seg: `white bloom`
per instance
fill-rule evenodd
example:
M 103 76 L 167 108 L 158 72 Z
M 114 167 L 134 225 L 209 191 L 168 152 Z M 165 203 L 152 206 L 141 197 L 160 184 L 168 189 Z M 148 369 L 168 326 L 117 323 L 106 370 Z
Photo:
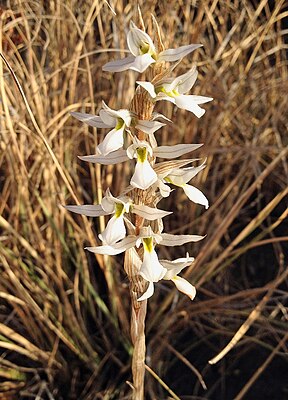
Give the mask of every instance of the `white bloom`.
M 116 216 L 116 211 L 114 216 L 109 220 L 104 231 L 100 234 L 98 236 L 102 242 L 111 246 L 122 239 L 126 236 L 126 230 L 123 217 L 123 212 L 121 215 L 121 211 L 119 211 L 120 207 L 118 205 L 118 209 L 119 215 Z
M 140 270 L 140 274 L 143 278 L 149 282 L 157 282 L 163 278 L 167 271 L 167 269 L 162 266 L 159 261 L 153 243 L 153 237 L 142 238 L 142 240 L 144 250 L 143 261 Z
M 145 89 L 155 101 L 162 100 L 170 101 L 174 104 L 179 108 L 187 110 L 195 114 L 199 119 L 206 111 L 200 107 L 199 104 L 203 104 L 212 100 L 214 100 L 210 97 L 199 96 L 193 95 L 185 95 L 193 86 L 197 78 L 197 71 L 195 66 L 186 73 L 176 78 L 165 78 L 159 82 L 154 85 L 150 82 L 138 81 L 136 82 Z
M 130 183 L 134 188 L 138 188 L 144 190 L 151 186 L 155 182 L 158 180 L 156 172 L 153 169 L 147 158 L 149 153 L 151 157 L 153 154 L 151 146 L 146 142 L 136 140 L 132 145 L 128 147 L 127 152 L 128 157 L 132 159 L 134 157 L 138 159 L 136 164 L 134 173 L 130 181 Z
M 139 205 L 133 204 L 129 198 L 121 197 L 121 195 L 119 199 L 113 197 L 107 188 L 106 195 L 102 200 L 102 203 L 98 205 L 70 205 L 64 206 L 67 210 L 78 214 L 85 215 L 91 217 L 97 217 L 112 214 L 115 212 L 115 206 L 118 200 L 120 205 L 123 203 L 124 207 L 123 211 L 126 213 L 130 212 L 138 215 L 143 218 L 147 220 L 152 220 L 161 219 L 168 215 L 170 215 L 172 212 L 167 211 L 159 209 L 155 207 L 151 207 L 144 205 Z M 106 198 L 109 197 L 114 199 L 112 202 Z
M 123 59 L 115 61 L 109 62 L 102 67 L 103 71 L 116 72 L 121 72 L 130 69 L 142 73 L 153 63 L 165 61 L 170 62 L 178 61 L 196 49 L 203 45 L 197 44 L 193 44 L 180 47 L 176 49 L 168 49 L 158 53 L 152 40 L 148 34 L 137 28 L 135 24 L 131 21 L 129 32 L 127 36 L 127 44 L 131 55 Z
M 156 147 L 152 149 L 148 142 L 144 141 L 141 141 L 134 137 L 134 143 L 128 147 L 127 151 L 127 155 L 131 160 L 133 157 L 137 158 L 137 162 L 134 173 L 132 177 L 130 182 L 133 187 L 139 188 L 144 190 L 151 186 L 154 183 L 158 181 L 157 173 L 154 171 L 147 158 L 148 154 L 152 157 L 158 157 L 170 159 L 179 157 L 200 147 L 202 144 L 180 144 L 172 146 L 162 146 Z M 162 190 L 166 192 L 165 184 L 159 183 L 160 187 L 162 184 Z M 169 187 L 167 185 L 168 194 L 169 196 L 170 191 Z M 167 197 L 165 194 L 163 197 Z
M 148 153 L 152 154 L 157 157 L 162 158 L 170 159 L 179 157 L 196 149 L 202 146 L 202 144 L 179 144 L 171 146 L 157 146 L 152 149 L 148 142 L 144 141 L 137 141 L 137 138 L 134 138 L 134 145 L 132 145 L 126 150 L 120 149 L 112 152 L 106 155 L 99 154 L 83 156 L 78 156 L 78 158 L 82 160 L 87 162 L 98 163 L 104 165 L 111 165 L 121 163 L 126 161 L 134 157 L 134 155 L 136 159 L 136 150 L 142 144 L 148 148 Z
M 98 235 L 101 240 L 106 244 L 110 246 L 123 239 L 126 235 L 126 230 L 124 222 L 124 213 L 129 213 L 131 205 L 131 200 L 128 198 L 115 198 L 111 193 L 109 189 L 107 189 L 105 196 L 102 200 L 101 204 L 97 205 L 86 205 L 76 206 L 69 205 L 64 207 L 69 211 L 88 216 L 97 217 L 95 216 L 109 215 L 113 214 L 113 216 L 108 222 L 106 227 L 102 233 Z
M 164 179 L 165 181 L 174 185 L 182 188 L 189 199 L 195 203 L 203 205 L 207 210 L 209 206 L 208 200 L 205 196 L 200 190 L 193 186 L 188 184 L 187 183 L 206 166 L 204 162 L 198 167 L 176 168 L 171 171 Z
M 179 273 L 186 267 L 190 265 L 194 261 L 194 257 L 189 257 L 188 252 L 186 258 L 180 258 L 172 261 L 166 260 L 159 260 L 160 265 L 168 270 L 163 277 L 164 280 L 170 280 L 174 283 L 178 290 L 184 293 L 192 300 L 193 300 L 196 294 L 196 290 L 194 286 L 190 284 L 187 280 L 178 276 Z M 137 301 L 141 301 L 147 299 L 153 295 L 154 291 L 154 286 L 153 281 L 148 279 L 142 275 L 149 283 L 147 290 L 143 294 Z
M 113 217 L 109 220 L 105 229 L 102 233 L 98 235 L 100 239 L 105 244 L 112 245 L 124 238 L 126 235 L 126 230 L 124 222 L 124 213 L 129 211 L 131 204 L 130 200 L 126 201 L 113 197 L 108 188 L 105 196 L 102 200 L 101 205 L 104 210 L 108 213 L 114 213 Z
M 103 141 L 103 142 L 98 145 L 97 148 L 98 153 L 104 156 L 123 147 L 124 141 L 123 135 L 125 130 L 128 130 L 131 124 L 132 119 L 135 115 L 128 110 L 122 109 L 117 111 L 109 108 L 103 100 L 102 105 L 103 108 L 100 111 L 99 116 L 96 116 L 89 114 L 74 112 L 71 113 L 71 115 L 90 126 L 101 128 L 114 128 L 108 132 Z
M 152 230 L 150 226 L 146 227 L 142 227 L 138 236 L 132 235 L 127 236 L 122 240 L 110 246 L 108 245 L 92 247 L 87 247 L 86 249 L 92 252 L 97 254 L 101 254 L 114 255 L 119 254 L 129 249 L 134 246 L 139 247 L 145 238 L 153 238 L 153 243 L 162 245 L 167 246 L 179 246 L 191 242 L 196 242 L 203 239 L 205 236 L 193 235 L 176 235 L 163 233 L 159 234 L 155 234 Z

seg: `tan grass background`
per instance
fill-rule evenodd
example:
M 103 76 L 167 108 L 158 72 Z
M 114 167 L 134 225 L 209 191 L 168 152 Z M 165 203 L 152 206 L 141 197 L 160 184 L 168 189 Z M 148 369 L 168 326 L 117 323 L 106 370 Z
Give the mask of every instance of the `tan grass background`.
M 125 188 L 130 172 L 130 164 L 101 168 L 78 161 L 77 155 L 92 154 L 103 131 L 97 132 L 72 119 L 70 111 L 99 112 L 102 99 L 114 109 L 128 107 L 134 92 L 136 75 L 132 72 L 111 75 L 100 70 L 104 62 L 125 55 L 127 30 L 131 19 L 137 22 L 136 1 L 53 0 L 29 1 L 13 0 L 0 2 L 0 48 L 20 84 L 18 88 L 5 62 L 0 61 L 0 230 L 0 399 L 122 399 L 130 397 L 130 373 L 129 304 L 128 283 L 123 271 L 122 258 L 105 259 L 86 253 L 82 247 L 96 243 L 97 234 L 105 222 L 72 215 L 62 208 L 61 204 L 97 203 L 108 185 L 116 196 Z M 207 159 L 207 168 L 192 182 L 208 196 L 211 205 L 208 212 L 190 203 L 179 190 L 161 203 L 162 208 L 176 211 L 165 222 L 166 232 L 208 234 L 200 244 L 166 252 L 162 249 L 161 257 L 174 258 L 183 257 L 187 249 L 197 259 L 184 275 L 198 288 L 198 296 L 193 303 L 166 284 L 159 284 L 149 304 L 147 324 L 147 358 L 146 399 L 284 399 L 287 394 L 287 189 L 288 177 L 287 154 L 287 29 L 284 22 L 288 15 L 286 1 L 228 0 L 171 1 L 139 0 L 147 31 L 153 36 L 151 13 L 156 16 L 162 31 L 164 45 L 168 48 L 190 43 L 201 43 L 205 46 L 186 58 L 175 70 L 181 74 L 195 62 L 200 74 L 194 93 L 213 97 L 214 101 L 205 105 L 206 115 L 198 121 L 191 113 L 177 110 L 168 104 L 158 104 L 156 109 L 175 121 L 156 135 L 162 144 L 186 143 L 206 143 L 195 156 Z M 233 337 L 239 343 L 215 366 L 207 362 L 219 353 Z M 264 392 L 260 382 L 267 384 Z

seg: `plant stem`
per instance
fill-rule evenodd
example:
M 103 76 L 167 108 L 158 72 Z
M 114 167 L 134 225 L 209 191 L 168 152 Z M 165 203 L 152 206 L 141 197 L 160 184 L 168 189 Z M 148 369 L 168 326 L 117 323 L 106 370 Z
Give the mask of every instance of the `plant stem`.
M 125 254 L 124 267 L 130 281 L 130 290 L 132 311 L 131 314 L 131 337 L 134 348 L 133 352 L 132 361 L 133 388 L 132 400 L 144 400 L 144 388 L 145 366 L 145 355 L 146 351 L 145 340 L 145 320 L 147 308 L 147 300 L 145 300 L 140 302 L 136 299 L 142 294 L 145 289 L 145 285 L 147 285 L 143 279 L 138 273 L 140 267 L 139 264 L 139 258 L 135 249 L 129 249 Z
M 133 353 L 132 364 L 133 384 L 134 388 L 132 398 L 132 400 L 144 400 L 144 388 L 145 366 L 145 355 L 146 351 L 145 338 L 145 321 L 147 306 L 147 300 L 143 300 L 145 301 L 140 302 L 140 307 L 137 309 L 135 309 L 132 304 L 131 329 L 131 335 L 134 347 Z

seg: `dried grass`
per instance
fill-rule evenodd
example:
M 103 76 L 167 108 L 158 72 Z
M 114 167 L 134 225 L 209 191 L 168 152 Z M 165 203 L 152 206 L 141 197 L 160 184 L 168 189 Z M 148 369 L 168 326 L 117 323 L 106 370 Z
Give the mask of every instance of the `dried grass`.
M 24 99 L 4 62 L 0 60 L 0 139 L 1 143 L 0 246 L 0 344 L 2 351 L 0 363 L 0 399 L 129 399 L 130 388 L 125 381 L 130 379 L 129 303 L 128 286 L 121 257 L 115 261 L 89 255 L 83 249 L 84 245 L 95 243 L 96 234 L 104 223 L 69 214 L 60 204 L 97 202 L 108 185 L 116 195 L 126 186 L 125 175 L 130 173 L 128 164 L 101 168 L 77 161 L 77 155 L 93 153 L 97 140 L 96 133 L 69 117 L 69 110 L 98 112 L 103 98 L 111 107 L 128 107 L 133 94 L 135 75 L 131 72 L 113 75 L 101 72 L 101 65 L 126 49 L 125 34 L 130 19 L 136 16 L 135 2 L 109 1 L 116 18 L 106 1 L 15 1 L 2 2 L 0 21 L 0 46 L 23 91 Z M 287 352 L 287 186 L 288 180 L 287 149 L 287 44 L 284 20 L 287 15 L 286 2 L 205 0 L 188 2 L 176 1 L 167 2 L 150 0 L 139 2 L 148 32 L 152 33 L 151 12 L 156 16 L 163 33 L 164 47 L 200 41 L 205 46 L 192 55 L 201 72 L 195 92 L 214 97 L 214 102 L 207 105 L 207 112 L 201 120 L 165 104 L 157 108 L 176 122 L 162 130 L 162 144 L 202 142 L 206 144 L 196 156 L 207 156 L 208 166 L 194 182 L 210 199 L 211 206 L 207 212 L 187 201 L 180 191 L 174 192 L 162 207 L 175 210 L 174 216 L 165 220 L 166 231 L 181 233 L 207 234 L 205 241 L 194 246 L 192 252 L 198 259 L 185 275 L 198 287 L 198 298 L 192 303 L 169 286 L 159 285 L 149 304 L 147 326 L 147 399 L 221 399 L 265 396 L 257 384 L 275 373 L 272 359 L 280 365 L 271 389 L 278 399 L 285 398 L 285 383 L 281 378 Z M 231 352 L 215 367 L 207 363 L 224 348 L 241 326 L 247 328 Z M 188 56 L 176 69 L 180 74 L 192 63 Z M 175 250 L 162 256 L 170 258 L 181 256 Z M 200 372 L 208 388 L 205 392 Z

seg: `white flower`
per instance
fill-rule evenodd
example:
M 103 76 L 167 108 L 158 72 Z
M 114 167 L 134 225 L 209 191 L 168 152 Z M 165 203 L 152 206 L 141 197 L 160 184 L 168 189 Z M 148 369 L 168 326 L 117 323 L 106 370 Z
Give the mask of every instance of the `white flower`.
M 133 145 L 129 146 L 127 150 L 122 150 L 124 149 L 114 151 L 106 155 L 99 154 L 83 156 L 77 156 L 82 160 L 87 162 L 98 163 L 104 165 L 111 165 L 121 163 L 126 161 L 134 157 L 134 155 L 136 159 L 136 151 L 139 146 L 140 148 L 142 144 L 147 147 L 148 153 L 152 154 L 157 157 L 162 158 L 171 159 L 179 157 L 196 149 L 202 146 L 202 144 L 179 144 L 171 146 L 157 146 L 152 149 L 148 142 L 144 141 L 139 141 L 135 136 Z
M 172 212 L 167 211 L 159 209 L 155 207 L 151 207 L 144 205 L 139 205 L 133 204 L 131 200 L 124 197 L 123 200 L 123 204 L 125 204 L 125 212 L 129 211 L 140 216 L 145 219 L 150 220 L 154 220 L 163 218 L 166 216 L 171 214 Z M 97 217 L 106 215 L 113 214 L 115 207 L 104 203 L 104 197 L 102 200 L 102 204 L 98 205 L 67 205 L 63 207 L 67 210 L 78 214 L 85 215 L 91 217 Z M 108 189 L 107 189 L 105 198 L 109 193 L 111 197 L 113 197 Z M 121 204 L 121 197 L 117 199 Z M 128 210 L 128 203 L 131 206 Z
M 142 242 L 144 250 L 143 261 L 140 270 L 140 274 L 143 278 L 149 282 L 157 282 L 163 278 L 167 271 L 167 269 L 162 266 L 159 261 L 154 246 L 153 241 L 153 237 L 146 237 L 142 238 Z
M 114 128 L 108 132 L 104 139 L 102 143 L 97 146 L 97 150 L 99 154 L 106 155 L 110 153 L 123 147 L 124 141 L 124 136 L 123 138 L 124 131 L 128 129 L 134 116 L 130 111 L 125 109 L 121 109 L 117 111 L 109 108 L 103 100 L 102 105 L 103 108 L 100 111 L 99 116 L 96 116 L 89 114 L 74 112 L 71 113 L 71 115 L 90 126 L 101 128 Z
M 102 233 L 98 235 L 101 241 L 105 244 L 112 245 L 124 238 L 126 235 L 126 230 L 124 222 L 124 212 L 128 213 L 131 205 L 131 201 L 129 199 L 125 199 L 126 201 L 114 197 L 108 189 L 106 193 L 106 196 L 102 199 L 101 204 L 103 210 L 110 214 L 111 213 L 115 214 L 108 222 L 106 227 Z
M 114 255 L 119 254 L 135 246 L 139 247 L 142 242 L 142 238 L 152 237 L 154 243 L 166 246 L 174 247 L 175 246 L 180 246 L 186 243 L 192 242 L 196 242 L 203 239 L 205 236 L 193 235 L 176 235 L 164 233 L 159 234 L 155 234 L 152 230 L 150 226 L 140 228 L 140 232 L 138 236 L 134 235 L 130 235 L 126 237 L 122 240 L 112 245 L 107 245 L 91 247 L 85 247 L 89 251 L 97 254 L 101 254 Z
M 98 235 L 105 245 L 113 246 L 117 242 L 123 239 L 126 235 L 126 230 L 124 222 L 124 214 L 130 212 L 138 215 L 147 220 L 154 220 L 162 218 L 172 213 L 166 211 L 144 205 L 134 205 L 130 199 L 126 197 L 115 198 L 108 188 L 105 195 L 100 205 L 84 205 L 80 206 L 74 205 L 63 206 L 69 211 L 88 216 L 97 217 L 95 216 L 109 215 L 113 214 L 112 218 L 109 220 L 105 229 L 102 233 Z
M 167 271 L 163 277 L 164 280 L 170 280 L 174 283 L 178 290 L 184 293 L 192 300 L 193 300 L 196 294 L 196 290 L 194 286 L 190 284 L 187 280 L 178 276 L 179 273 L 186 267 L 190 265 L 194 261 L 194 257 L 189 257 L 189 254 L 187 252 L 186 258 L 180 258 L 172 261 L 166 260 L 159 260 L 160 265 Z M 142 301 L 152 296 L 154 292 L 154 285 L 152 280 L 147 278 L 146 276 L 142 275 L 149 283 L 147 290 L 143 294 L 137 301 Z
M 132 159 L 134 157 L 138 159 L 136 164 L 134 173 L 130 181 L 130 183 L 134 188 L 138 188 L 144 190 L 151 186 L 151 185 L 158 180 L 156 172 L 153 169 L 147 158 L 148 154 L 153 155 L 153 152 L 151 147 L 148 143 L 144 141 L 140 141 L 136 140 L 132 145 L 128 147 L 127 152 L 128 157 Z
M 153 169 L 147 158 L 148 154 L 152 157 L 158 157 L 170 159 L 179 157 L 200 147 L 202 144 L 180 144 L 172 146 L 164 146 L 154 147 L 153 150 L 147 141 L 141 141 L 134 137 L 133 141 L 134 143 L 128 147 L 127 151 L 127 155 L 131 160 L 133 157 L 137 158 L 137 162 L 134 173 L 132 177 L 130 182 L 133 187 L 139 188 L 144 190 L 151 186 L 151 185 L 159 180 L 156 173 Z M 169 196 L 170 189 L 168 194 Z
M 131 21 L 129 32 L 127 36 L 127 44 L 131 55 L 123 59 L 115 61 L 109 62 L 102 67 L 103 71 L 116 72 L 121 72 L 130 69 L 142 73 L 152 64 L 156 62 L 161 62 L 165 61 L 170 62 L 178 61 L 196 49 L 203 45 L 197 44 L 193 44 L 180 47 L 176 49 L 168 49 L 158 53 L 152 40 L 148 34 L 137 28 L 135 24 Z
M 182 188 L 187 196 L 190 200 L 197 204 L 203 205 L 207 209 L 209 208 L 209 204 L 208 200 L 202 192 L 194 186 L 187 184 L 195 175 L 205 168 L 205 162 L 198 167 L 176 168 L 171 171 L 164 179 L 165 181 L 174 185 Z
M 164 100 L 169 101 L 176 105 L 179 108 L 187 110 L 195 114 L 199 119 L 206 111 L 200 107 L 199 104 L 203 104 L 212 100 L 214 100 L 210 97 L 199 96 L 193 95 L 185 95 L 193 86 L 197 78 L 197 71 L 195 66 L 186 73 L 176 78 L 165 78 L 154 85 L 152 83 L 143 81 L 137 81 L 137 83 L 145 89 L 155 101 Z

